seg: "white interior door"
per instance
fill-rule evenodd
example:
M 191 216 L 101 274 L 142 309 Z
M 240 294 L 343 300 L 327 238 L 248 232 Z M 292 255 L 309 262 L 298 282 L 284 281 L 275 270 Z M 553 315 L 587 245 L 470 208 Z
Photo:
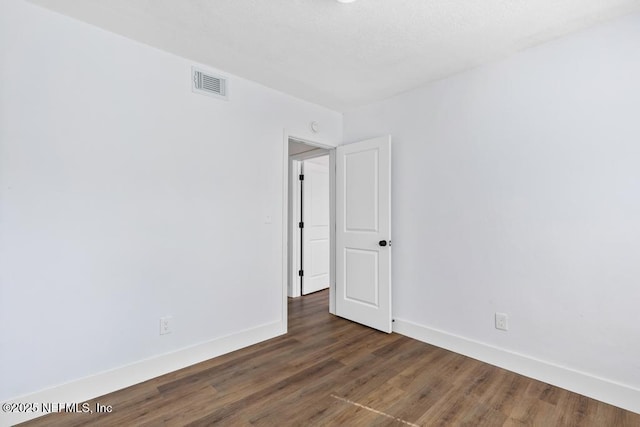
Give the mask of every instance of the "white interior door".
M 391 214 L 390 210 L 391 136 L 386 136 L 337 147 L 336 168 L 336 314 L 340 316 L 388 333 L 392 332 L 391 295 Z
M 302 279 L 302 294 L 304 295 L 328 288 L 330 283 L 330 265 L 329 224 L 330 213 L 329 198 L 329 156 L 325 156 L 304 161 L 303 170 L 303 217 L 304 227 L 302 231 L 303 274 Z

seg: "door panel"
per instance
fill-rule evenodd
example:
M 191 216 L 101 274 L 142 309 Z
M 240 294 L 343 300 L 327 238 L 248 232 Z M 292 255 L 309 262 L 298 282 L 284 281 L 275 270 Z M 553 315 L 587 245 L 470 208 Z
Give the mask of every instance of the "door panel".
M 345 186 L 345 197 L 346 231 L 378 231 L 378 194 L 379 190 L 377 176 L 378 152 L 377 148 L 373 150 L 353 153 L 345 156 L 345 166 L 344 170 Z
M 391 332 L 391 245 L 380 246 L 379 241 L 390 242 L 391 238 L 390 191 L 391 136 L 386 136 L 337 147 L 336 174 L 336 314 L 340 316 L 386 332 Z
M 378 282 L 378 251 L 367 251 L 356 249 L 345 248 L 345 299 L 355 302 L 369 305 L 375 308 L 378 308 L 378 296 L 377 291 L 379 287 Z

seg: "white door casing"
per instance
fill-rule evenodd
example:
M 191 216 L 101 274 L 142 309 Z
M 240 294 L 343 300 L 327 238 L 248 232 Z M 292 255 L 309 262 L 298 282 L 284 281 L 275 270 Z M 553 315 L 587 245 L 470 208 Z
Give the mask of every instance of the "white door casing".
M 330 283 L 330 258 L 329 221 L 330 217 L 329 194 L 329 156 L 324 156 L 304 161 L 303 170 L 304 179 L 302 183 L 303 187 L 303 219 L 304 227 L 302 231 L 303 239 L 303 261 L 302 294 L 304 295 L 328 288 Z
M 388 333 L 392 332 L 391 295 L 391 188 L 390 184 L 391 166 L 391 136 L 385 136 L 337 147 L 336 170 L 336 315 Z

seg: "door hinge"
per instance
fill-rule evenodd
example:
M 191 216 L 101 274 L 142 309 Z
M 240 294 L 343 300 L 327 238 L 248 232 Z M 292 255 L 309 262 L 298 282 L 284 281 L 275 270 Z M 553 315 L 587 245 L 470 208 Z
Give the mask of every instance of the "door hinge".
M 304 273 L 303 275 L 303 270 L 299 270 L 298 274 L 299 274 L 300 277 L 303 277 Z
M 302 181 L 304 180 L 304 175 L 302 174 L 299 175 L 299 180 Z
M 299 227 L 300 229 L 304 228 L 304 222 L 299 222 Z

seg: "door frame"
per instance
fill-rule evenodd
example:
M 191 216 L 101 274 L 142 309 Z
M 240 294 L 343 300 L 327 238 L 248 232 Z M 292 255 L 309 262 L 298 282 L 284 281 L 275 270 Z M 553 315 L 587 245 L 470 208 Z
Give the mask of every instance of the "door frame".
M 330 213 L 329 224 L 330 230 L 329 234 L 330 260 L 329 312 L 335 315 L 335 257 L 336 253 L 335 238 L 335 206 L 336 154 L 336 145 L 316 139 L 312 140 L 289 133 L 285 128 L 283 140 L 283 176 L 282 235 L 282 315 L 283 334 L 287 332 L 288 324 L 288 285 L 290 269 L 289 264 L 289 242 L 290 228 L 289 205 L 289 194 L 291 183 L 290 167 L 291 163 L 289 155 L 289 141 L 301 142 L 307 145 L 328 150 L 329 158 L 329 199 Z

